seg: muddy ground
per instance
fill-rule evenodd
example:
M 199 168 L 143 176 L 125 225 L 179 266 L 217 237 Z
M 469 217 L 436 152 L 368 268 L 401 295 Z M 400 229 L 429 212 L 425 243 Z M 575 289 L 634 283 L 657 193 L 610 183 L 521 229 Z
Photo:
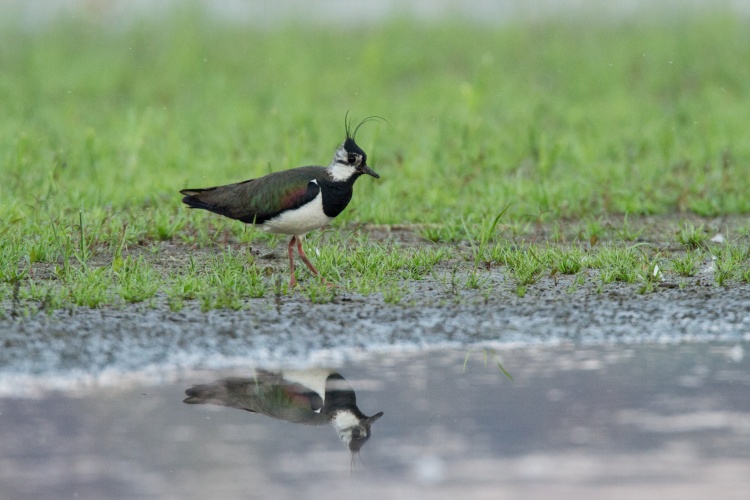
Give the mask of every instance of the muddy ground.
M 7 389 L 15 384 L 44 379 L 47 386 L 132 372 L 157 376 L 177 369 L 218 368 L 240 364 L 272 366 L 306 365 L 324 358 L 346 358 L 366 351 L 484 343 L 508 345 L 564 342 L 597 343 L 630 343 L 723 340 L 750 341 L 750 286 L 741 282 L 717 287 L 708 268 L 696 277 L 677 282 L 663 282 L 653 293 L 641 294 L 637 285 L 611 284 L 602 287 L 594 271 L 589 271 L 584 285 L 574 286 L 572 276 L 543 277 L 520 298 L 502 268 L 490 268 L 483 290 L 453 289 L 444 278 L 452 264 L 445 264 L 444 273 L 407 284 L 409 291 L 398 304 L 386 304 L 382 297 L 337 293 L 332 303 L 312 304 L 302 293 L 248 300 L 245 309 L 202 312 L 198 304 L 190 303 L 180 312 L 171 312 L 162 297 L 151 304 L 97 309 L 86 308 L 11 316 L 9 303 L 3 304 L 6 314 L 0 321 L 0 381 Z M 672 244 L 675 221 L 641 219 L 648 229 L 640 238 L 666 247 Z M 424 244 L 412 229 L 390 229 L 402 242 Z M 728 219 L 704 221 L 709 231 L 721 232 Z M 274 268 L 285 269 L 283 252 L 269 258 Z M 744 219 L 734 218 L 731 223 L 736 228 Z M 378 238 L 384 233 L 371 229 Z M 175 247 L 174 252 L 189 251 Z

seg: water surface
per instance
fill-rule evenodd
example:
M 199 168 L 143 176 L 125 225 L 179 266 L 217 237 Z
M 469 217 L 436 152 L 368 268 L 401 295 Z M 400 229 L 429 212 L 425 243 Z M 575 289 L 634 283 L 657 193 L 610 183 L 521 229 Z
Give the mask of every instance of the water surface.
M 11 396 L 0 399 L 0 489 L 2 498 L 383 498 L 634 498 L 745 498 L 750 484 L 750 368 L 746 343 L 714 343 L 583 346 L 571 343 L 493 351 L 480 347 L 379 352 L 335 366 L 314 367 L 307 375 L 315 383 L 280 386 L 301 407 L 313 400 L 319 415 L 327 410 L 309 394 L 325 386 L 326 377 L 334 376 L 346 404 L 355 403 L 364 416 L 384 414 L 371 425 L 369 439 L 353 454 L 328 418 L 302 415 L 318 422 L 294 423 L 280 415 L 271 416 L 217 404 L 185 404 L 185 391 L 196 385 L 221 383 L 226 377 L 256 382 L 260 372 L 284 381 L 279 368 L 263 372 L 253 365 L 224 371 L 187 371 L 165 384 L 104 384 L 79 390 L 36 393 L 34 398 Z M 514 379 L 509 379 L 497 365 L 498 361 Z M 294 371 L 297 382 L 306 374 Z

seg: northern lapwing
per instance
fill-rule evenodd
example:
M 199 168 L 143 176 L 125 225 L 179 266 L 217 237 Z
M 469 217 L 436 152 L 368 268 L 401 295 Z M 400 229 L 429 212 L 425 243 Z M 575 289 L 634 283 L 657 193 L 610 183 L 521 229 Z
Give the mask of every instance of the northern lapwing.
M 291 277 L 290 288 L 296 285 L 294 258 L 295 243 L 300 257 L 314 275 L 320 274 L 308 259 L 302 247 L 302 237 L 310 231 L 324 226 L 344 210 L 352 198 L 354 182 L 364 173 L 379 179 L 378 174 L 367 165 L 367 155 L 355 142 L 356 133 L 365 122 L 383 119 L 374 115 L 364 119 L 356 127 L 345 117 L 345 141 L 336 151 L 329 167 L 307 166 L 272 173 L 262 177 L 233 184 L 207 188 L 180 190 L 184 197 L 182 201 L 190 207 L 204 209 L 250 224 L 262 226 L 265 231 L 292 236 L 288 246 L 288 252 Z
M 217 405 L 236 408 L 290 422 L 311 425 L 332 424 L 340 439 L 353 453 L 357 453 L 370 437 L 372 424 L 382 416 L 383 411 L 367 417 L 357 406 L 355 392 L 349 383 L 337 371 L 322 369 L 288 370 L 277 372 L 256 369 L 252 377 L 234 377 L 222 379 L 209 384 L 197 385 L 187 389 L 184 403 Z

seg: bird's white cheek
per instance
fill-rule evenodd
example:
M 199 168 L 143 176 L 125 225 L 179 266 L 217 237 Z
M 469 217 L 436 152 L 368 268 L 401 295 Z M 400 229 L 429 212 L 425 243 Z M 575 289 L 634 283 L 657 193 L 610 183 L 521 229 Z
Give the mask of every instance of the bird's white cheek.
M 329 173 L 333 181 L 345 181 L 352 177 L 356 172 L 354 168 L 350 166 L 337 163 L 329 167 Z
M 337 428 L 342 429 L 349 429 L 358 426 L 360 422 L 351 412 L 347 411 L 340 411 L 335 414 L 333 419 L 333 423 Z

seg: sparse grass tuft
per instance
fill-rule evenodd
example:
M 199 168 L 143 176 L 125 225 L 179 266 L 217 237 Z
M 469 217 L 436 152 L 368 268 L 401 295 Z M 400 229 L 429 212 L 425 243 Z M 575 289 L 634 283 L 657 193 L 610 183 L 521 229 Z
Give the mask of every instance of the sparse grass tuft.
M 383 243 L 369 241 L 366 234 L 352 242 L 336 238 L 325 246 L 314 246 L 320 244 L 320 240 L 311 239 L 309 244 L 315 257 L 316 266 L 323 276 L 344 287 L 346 291 L 360 293 L 376 293 L 378 288 L 388 288 L 404 280 L 419 280 L 431 274 L 434 267 L 451 255 L 450 250 L 444 247 L 433 247 L 428 245 L 418 248 L 409 248 L 392 241 Z
M 672 268 L 679 276 L 686 277 L 691 277 L 696 275 L 698 271 L 703 258 L 702 250 L 688 250 L 685 254 L 676 256 L 672 260 Z
M 111 281 L 111 269 L 104 267 L 90 269 L 73 271 L 77 276 L 74 278 L 68 275 L 68 291 L 70 302 L 74 305 L 96 308 L 113 303 L 114 294 L 110 285 Z
M 613 228 L 614 233 L 624 242 L 632 242 L 636 240 L 643 234 L 645 230 L 645 226 L 638 227 L 634 227 L 628 219 L 627 213 L 624 217 L 622 225 Z
M 509 278 L 516 282 L 518 295 L 523 297 L 527 286 L 537 282 L 549 267 L 551 254 L 548 247 L 542 247 L 535 245 L 518 246 L 507 242 L 503 242 L 494 246 L 489 253 L 492 262 L 506 266 Z
M 706 242 L 708 241 L 709 235 L 705 230 L 703 225 L 696 227 L 691 222 L 684 222 L 682 226 L 677 233 L 677 240 L 688 249 L 691 250 L 699 248 L 705 248 Z
M 121 298 L 127 302 L 135 303 L 144 301 L 153 298 L 159 289 L 160 277 L 148 261 L 142 257 L 134 258 L 129 256 L 124 259 L 120 258 L 116 258 L 112 265 L 112 269 L 116 277 L 118 284 L 118 293 Z
M 556 251 L 553 270 L 566 275 L 574 275 L 579 273 L 584 267 L 584 256 L 581 250 L 577 247 L 578 246 L 563 250 Z
M 592 259 L 591 267 L 599 270 L 601 280 L 604 285 L 614 282 L 634 283 L 639 279 L 638 271 L 642 266 L 642 254 L 633 247 L 604 246 L 599 248 L 599 250 Z
M 723 286 L 727 285 L 728 281 L 739 278 L 742 274 L 742 267 L 747 264 L 750 259 L 750 246 L 725 243 L 717 247 L 713 254 L 715 258 L 714 267 L 714 277 L 718 286 Z

